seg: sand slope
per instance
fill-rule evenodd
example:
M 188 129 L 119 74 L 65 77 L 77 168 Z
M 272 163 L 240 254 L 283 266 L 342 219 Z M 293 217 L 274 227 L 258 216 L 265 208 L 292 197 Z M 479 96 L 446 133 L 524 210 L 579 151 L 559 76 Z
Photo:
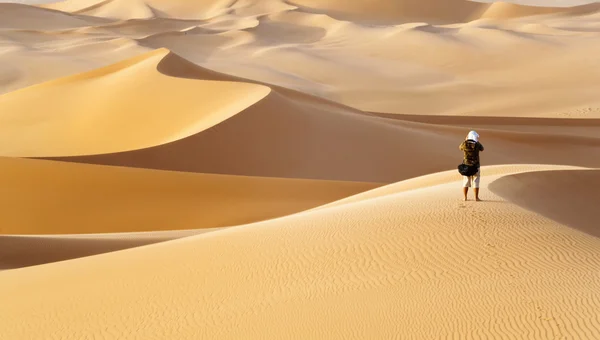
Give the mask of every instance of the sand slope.
M 13 29 L 24 29 L 53 30 L 60 30 L 84 27 L 108 22 L 100 18 L 89 17 L 73 15 L 56 10 L 39 8 L 22 4 L 4 3 L 0 3 L 0 30 Z
M 201 131 L 230 117 L 267 95 L 270 90 L 266 87 L 241 83 L 198 81 L 169 77 L 157 71 L 157 65 L 169 51 L 158 50 L 153 52 L 89 72 L 68 77 L 13 92 L 0 98 L 0 123 L 3 127 L 0 142 L 4 146 L 0 154 L 11 156 L 50 156 L 81 155 L 122 151 L 152 146 L 173 141 Z
M 117 251 L 166 241 L 213 231 L 213 228 L 170 231 L 157 231 L 145 233 L 140 232 L 130 233 L 111 233 L 76 235 L 0 235 L 0 271 L 39 265 Z
M 551 171 L 516 174 L 501 178 L 490 185 L 492 191 L 510 201 L 520 205 L 530 210 L 559 222 L 570 227 L 581 230 L 597 237 L 600 237 L 600 227 L 598 221 L 598 211 L 596 206 L 600 199 L 600 172 L 596 170 L 586 170 L 574 171 L 565 170 L 563 171 Z M 542 194 L 545 199 L 539 199 Z
M 510 338 L 597 337 L 599 326 L 596 314 L 600 302 L 597 298 L 600 265 L 599 240 L 544 218 L 503 200 L 484 189 L 483 197 L 487 202 L 459 202 L 455 180 L 437 186 L 396 193 L 390 187 L 388 193 L 368 199 L 278 219 L 124 251 L 36 267 L 0 272 L 0 294 L 6 308 L 0 309 L 0 325 L 6 335 L 13 338 L 36 337 L 42 334 L 65 338 L 87 336 L 117 337 L 130 336 L 145 338 L 160 334 L 181 339 L 202 337 L 235 338 L 279 337 L 304 339 L 326 334 L 328 338 L 373 337 L 458 337 L 462 338 L 505 337 Z M 491 179 L 514 173 L 515 167 L 485 168 Z M 560 169 L 551 167 L 530 166 L 518 168 L 515 172 Z M 546 193 L 541 190 L 537 198 L 543 200 Z
M 513 3 L 501 2 L 496 2 L 490 6 L 481 17 L 482 18 L 505 19 L 530 16 L 543 15 L 554 15 L 558 14 L 563 15 L 579 15 L 595 13 L 600 11 L 600 3 L 593 3 L 579 6 L 557 7 L 533 6 L 527 6 Z
M 0 234 L 69 234 L 102 233 L 210 228 L 234 225 L 276 217 L 311 208 L 375 187 L 378 184 L 310 181 L 295 179 L 258 178 L 203 174 L 192 174 L 55 162 L 48 161 L 1 158 L 2 186 L 7 194 L 3 197 L 0 230 Z
M 484 164 L 524 163 L 568 164 L 596 167 L 600 165 L 598 132 L 600 124 L 585 122 L 585 135 L 578 130 L 556 134 L 552 129 L 558 124 L 556 120 L 536 120 L 538 130 L 516 129 L 506 125 L 516 124 L 502 119 L 489 119 L 481 125 L 467 118 L 448 124 L 439 119 L 414 121 L 393 116 L 381 117 L 312 96 L 283 88 L 207 70 L 167 50 L 161 49 L 94 71 L 67 77 L 14 92 L 0 98 L 2 155 L 47 158 L 79 162 L 196 172 L 259 176 L 286 177 L 373 182 L 392 182 L 456 167 L 461 158 L 457 146 L 470 128 L 477 127 L 489 151 L 482 156 Z M 44 111 L 32 100 L 33 96 L 48 98 Z M 59 94 L 68 89 L 75 99 L 67 102 Z M 84 104 L 85 112 L 74 101 Z M 167 93 L 172 101 L 163 100 Z
M 41 264 L 86 256 L 155 243 L 210 231 L 220 228 L 278 217 L 305 210 L 373 188 L 378 184 L 310 181 L 304 180 L 179 173 L 64 163 L 47 161 L 0 158 L 1 183 L 5 191 L 0 210 L 0 270 Z
M 317 0 L 293 0 L 289 3 L 298 5 L 314 11 L 324 11 L 330 16 L 344 20 L 379 23 L 398 23 L 416 21 L 424 21 L 435 23 L 462 22 L 476 19 L 486 10 L 489 5 L 472 1 L 456 0 L 441 1 L 437 0 L 402 0 L 398 1 L 376 0 L 327 1 Z

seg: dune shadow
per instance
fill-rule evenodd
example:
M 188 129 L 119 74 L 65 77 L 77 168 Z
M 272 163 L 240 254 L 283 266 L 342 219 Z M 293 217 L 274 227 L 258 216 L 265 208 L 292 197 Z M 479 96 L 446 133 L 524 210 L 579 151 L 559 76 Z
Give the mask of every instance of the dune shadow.
M 117 251 L 140 247 L 178 239 L 216 231 L 222 228 L 208 228 L 204 229 L 198 229 L 167 231 L 147 232 L 94 234 L 88 235 L 38 235 L 34 236 L 24 235 L 0 235 L 0 271 L 40 265 L 109 253 Z
M 553 171 L 541 171 L 522 173 L 505 176 L 491 183 L 488 188 L 496 194 L 517 205 L 560 223 L 600 238 L 600 226 L 598 204 L 600 200 L 600 170 L 555 170 Z
M 0 236 L 0 270 L 6 270 L 32 266 L 102 254 L 120 250 L 132 248 L 164 241 L 169 240 L 166 238 L 148 238 L 144 239 L 140 238 L 121 238 L 115 237 L 111 239 L 93 238 L 44 237 L 14 236 L 6 235 L 8 236 Z

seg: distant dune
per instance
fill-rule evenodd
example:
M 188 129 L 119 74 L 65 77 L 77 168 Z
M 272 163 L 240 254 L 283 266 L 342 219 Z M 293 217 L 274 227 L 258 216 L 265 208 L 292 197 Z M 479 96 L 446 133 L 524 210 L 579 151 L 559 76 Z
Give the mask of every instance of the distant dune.
M 0 13 L 0 28 L 5 29 L 9 28 L 14 29 L 24 29 L 34 27 L 40 31 L 47 30 L 62 30 L 86 27 L 108 22 L 108 20 L 94 17 L 84 17 L 49 9 L 43 9 L 21 4 L 16 4 L 0 3 L 1 10 Z
M 314 11 L 324 11 L 333 17 L 345 20 L 350 20 L 395 23 L 418 21 L 425 21 L 433 23 L 463 22 L 479 18 L 489 5 L 473 1 L 455 0 L 401 0 L 397 1 L 379 0 L 352 0 L 348 1 L 336 0 L 332 1 L 312 0 L 293 0 L 289 3 L 301 6 Z
M 483 18 L 504 19 L 541 15 L 559 14 L 566 15 L 579 15 L 595 13 L 600 11 L 600 3 L 593 3 L 585 5 L 570 7 L 554 7 L 532 6 L 527 6 L 518 4 L 503 2 L 496 2 L 489 7 L 481 17 Z
M 493 4 L 459 0 L 447 1 L 312 1 L 283 2 L 279 0 L 217 1 L 198 2 L 153 0 L 137 2 L 114 0 L 110 1 L 65 1 L 36 7 L 2 3 L 0 26 L 0 94 L 61 77 L 89 71 L 160 48 L 165 48 L 203 67 L 223 73 L 297 90 L 341 103 L 361 110 L 401 114 L 440 115 L 600 118 L 600 101 L 595 94 L 600 90 L 594 55 L 600 52 L 600 46 L 596 42 L 600 27 L 594 18 L 598 4 L 558 7 L 558 2 L 547 3 L 536 1 L 537 7 L 497 2 Z
M 40 5 L 40 7 L 49 8 L 71 13 L 82 14 L 101 17 L 125 19 L 145 19 L 155 17 L 176 17 L 182 19 L 207 19 L 214 16 L 225 13 L 229 5 L 236 3 L 228 0 L 189 1 L 183 0 L 136 0 L 132 1 L 116 0 L 67 0 L 48 4 Z

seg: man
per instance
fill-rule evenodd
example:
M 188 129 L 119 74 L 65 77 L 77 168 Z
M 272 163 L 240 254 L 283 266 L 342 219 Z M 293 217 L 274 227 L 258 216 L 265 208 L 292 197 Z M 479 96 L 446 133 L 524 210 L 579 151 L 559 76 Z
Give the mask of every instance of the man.
M 480 169 L 479 151 L 480 152 L 484 151 L 484 147 L 479 141 L 479 135 L 474 131 L 470 131 L 467 136 L 465 141 L 460 144 L 459 149 L 464 152 L 463 164 L 476 167 L 477 171 L 475 175 L 471 176 L 463 176 L 463 188 L 464 200 L 467 201 L 468 188 L 474 186 L 475 200 L 480 201 L 479 197 Z

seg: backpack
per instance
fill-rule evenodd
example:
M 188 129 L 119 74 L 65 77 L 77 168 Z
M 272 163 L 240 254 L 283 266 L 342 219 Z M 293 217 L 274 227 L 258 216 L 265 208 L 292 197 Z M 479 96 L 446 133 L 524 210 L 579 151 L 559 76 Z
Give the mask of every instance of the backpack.
M 473 176 L 479 171 L 479 167 L 474 165 L 469 165 L 462 163 L 460 164 L 459 164 L 457 168 L 459 173 L 464 176 Z

